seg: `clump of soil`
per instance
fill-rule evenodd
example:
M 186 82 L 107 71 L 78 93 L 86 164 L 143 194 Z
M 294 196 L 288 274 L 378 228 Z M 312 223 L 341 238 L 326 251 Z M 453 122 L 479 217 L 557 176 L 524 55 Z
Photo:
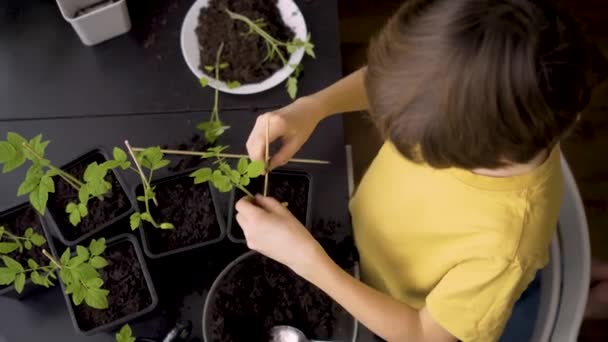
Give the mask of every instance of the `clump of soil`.
M 232 20 L 225 10 L 227 8 L 231 11 L 245 16 L 253 20 L 263 19 L 265 24 L 263 29 L 278 41 L 288 41 L 293 39 L 294 33 L 283 21 L 277 6 L 277 0 L 211 0 L 208 7 L 201 9 L 198 20 L 199 24 L 195 31 L 200 45 L 200 62 L 199 69 L 205 73 L 209 73 L 203 68 L 208 65 L 215 65 L 217 51 L 222 43 L 224 43 L 221 60 L 228 63 L 229 67 L 220 71 L 220 79 L 227 81 L 237 81 L 243 84 L 259 82 L 269 77 L 284 66 L 277 55 L 274 59 L 264 61 L 267 55 L 265 40 L 256 34 L 246 34 L 249 30 L 248 26 L 242 22 Z M 289 53 L 283 48 L 283 54 L 288 59 Z
M 3 226 L 6 230 L 15 235 L 22 237 L 27 229 L 28 228 L 32 228 L 37 233 L 45 237 L 46 237 L 37 214 L 31 206 L 27 205 L 0 217 L 0 226 Z M 44 248 L 49 249 L 48 243 L 41 247 L 32 246 L 34 247 L 29 250 L 23 249 L 23 252 L 15 251 L 8 255 L 22 265 L 26 267 L 28 259 L 33 259 L 40 265 L 47 265 L 49 262 L 47 258 L 41 253 Z M 0 286 L 0 290 L 6 288 L 6 286 Z M 1 260 L 0 261 L 0 265 L 4 266 Z
M 310 180 L 304 173 L 279 171 L 269 173 L 268 190 L 268 196 L 275 198 L 280 202 L 286 202 L 288 208 L 291 212 L 302 224 L 306 225 L 308 209 L 308 200 L 310 184 Z M 264 177 L 260 177 L 253 179 L 247 188 L 252 194 L 259 194 L 263 193 Z M 234 239 L 245 239 L 243 232 L 233 214 L 230 233 Z M 235 202 L 246 196 L 242 191 L 236 190 L 235 197 Z M 232 203 L 233 208 L 236 203 Z
M 103 200 L 96 198 L 89 200 L 88 205 L 88 213 L 77 226 L 73 226 L 69 221 L 69 217 L 65 210 L 68 203 L 73 202 L 79 203 L 78 192 L 66 182 L 58 176 L 54 177 L 55 185 L 55 193 L 49 194 L 49 198 L 47 206 L 57 224 L 59 230 L 66 240 L 73 241 L 86 234 L 104 225 L 125 213 L 131 208 L 131 204 L 114 173 L 110 171 L 105 178 L 112 186 L 111 190 L 105 194 Z M 63 170 L 81 180 L 88 165 L 93 162 L 102 163 L 106 160 L 103 155 L 99 153 L 93 153 L 86 156 L 65 168 Z
M 99 310 L 91 308 L 83 304 L 79 306 L 73 306 L 76 319 L 81 330 L 87 331 L 141 311 L 150 306 L 153 302 L 144 274 L 136 254 L 135 248 L 130 241 L 123 241 L 108 246 L 103 256 L 109 262 L 102 272 L 102 277 L 104 281 L 104 289 L 109 290 L 109 308 L 105 310 Z
M 176 228 L 168 230 L 157 229 L 146 223 L 143 228 L 147 238 L 148 247 L 152 252 L 157 254 L 217 239 L 221 236 L 222 230 L 218 222 L 211 192 L 208 184 L 195 185 L 190 177 L 183 175 L 156 184 L 156 196 L 158 203 L 157 207 L 152 204 L 151 211 L 154 218 L 158 223 L 170 221 Z
M 207 319 L 210 340 L 218 342 L 235 342 L 270 341 L 269 331 L 275 325 L 290 325 L 302 330 L 307 337 L 311 339 L 346 341 L 350 333 L 348 324 L 343 325 L 339 322 L 349 322 L 348 315 L 344 309 L 319 289 L 294 273 L 290 269 L 259 254 L 254 254 L 243 260 L 224 276 L 215 293 L 211 293 L 214 297 L 210 303 Z

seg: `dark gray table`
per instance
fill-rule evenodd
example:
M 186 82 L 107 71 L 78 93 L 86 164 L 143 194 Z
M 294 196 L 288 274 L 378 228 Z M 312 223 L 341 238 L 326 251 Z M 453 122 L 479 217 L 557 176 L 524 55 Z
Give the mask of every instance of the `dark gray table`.
M 68 23 L 64 22 L 53 0 L 5 0 L 0 6 L 0 133 L 3 139 L 6 131 L 15 131 L 29 137 L 42 132 L 51 142 L 46 154 L 55 163 L 61 165 L 95 148 L 109 150 L 127 138 L 136 146 L 175 145 L 188 141 L 196 133 L 195 124 L 208 117 L 212 93 L 209 89 L 201 89 L 184 62 L 179 47 L 179 32 L 182 19 L 193 0 L 128 0 L 134 27 L 129 34 L 92 48 L 82 45 Z M 201 310 L 207 287 L 221 269 L 215 259 L 227 261 L 247 249 L 226 244 L 185 255 L 190 267 L 187 271 L 175 266 L 175 258 L 148 262 L 154 279 L 172 278 L 195 284 L 191 293 L 172 294 L 170 286 L 157 285 L 161 304 L 155 312 L 133 323 L 134 331 L 141 336 L 160 336 L 166 327 L 165 316 L 177 309 L 182 317 L 193 321 L 196 335 L 200 335 Z M 336 232 L 336 239 L 348 238 L 350 234 L 346 172 L 341 118 L 334 117 L 323 122 L 300 153 L 300 157 L 331 160 L 331 166 L 293 166 L 311 173 L 313 180 L 313 221 L 333 220 L 343 227 Z M 113 337 L 104 334 L 86 338 L 75 334 L 59 287 L 35 295 L 21 302 L 0 297 L 0 341 L 20 342 L 39 341 L 111 341 Z M 335 0 L 298 1 L 316 43 L 317 61 L 306 60 L 300 94 L 312 93 L 340 77 L 340 64 L 337 25 L 337 8 Z M 289 103 L 283 87 L 279 86 L 262 94 L 247 96 L 222 95 L 222 117 L 231 127 L 221 143 L 230 145 L 233 152 L 244 152 L 244 142 L 257 113 Z M 0 177 L 0 211 L 28 200 L 14 195 L 26 170 L 22 169 Z M 126 178 L 131 188 L 137 184 L 137 179 L 130 174 Z M 159 177 L 170 175 L 166 169 Z

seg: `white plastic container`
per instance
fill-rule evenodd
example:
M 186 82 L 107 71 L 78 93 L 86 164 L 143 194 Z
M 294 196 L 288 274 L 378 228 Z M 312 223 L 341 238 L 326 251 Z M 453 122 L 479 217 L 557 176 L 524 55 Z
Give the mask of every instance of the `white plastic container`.
M 129 31 L 131 27 L 131 23 L 126 2 L 125 0 L 120 0 L 116 2 L 112 2 L 76 17 L 76 13 L 80 10 L 101 2 L 98 0 L 57 0 L 57 3 L 65 20 L 71 24 L 83 43 L 88 46 L 94 45 L 123 34 Z

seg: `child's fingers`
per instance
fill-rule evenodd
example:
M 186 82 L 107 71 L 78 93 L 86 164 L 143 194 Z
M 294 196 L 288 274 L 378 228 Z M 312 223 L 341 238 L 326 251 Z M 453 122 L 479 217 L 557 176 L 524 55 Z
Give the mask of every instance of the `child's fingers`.
M 285 212 L 288 212 L 286 208 L 279 202 L 275 199 L 271 197 L 265 197 L 261 195 L 257 194 L 255 197 L 255 202 L 262 208 L 268 212 L 278 214 L 285 214 Z
M 246 147 L 249 155 L 252 160 L 265 161 L 266 137 L 267 132 L 265 127 L 270 123 L 269 136 L 269 143 L 271 143 L 285 134 L 285 133 L 282 129 L 282 125 L 279 125 L 273 112 L 269 112 L 259 116 L 258 117 L 246 143 Z M 266 121 L 270 120 L 270 122 Z
M 245 217 L 246 221 L 253 220 L 260 217 L 265 213 L 264 209 L 256 205 L 253 200 L 247 197 L 244 197 L 236 203 L 235 208 L 238 213 Z

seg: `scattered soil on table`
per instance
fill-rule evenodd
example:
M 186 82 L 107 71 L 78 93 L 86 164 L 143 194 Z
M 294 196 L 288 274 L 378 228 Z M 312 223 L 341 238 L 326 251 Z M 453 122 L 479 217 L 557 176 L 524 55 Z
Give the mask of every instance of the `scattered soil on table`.
M 78 197 L 78 192 L 60 177 L 54 177 L 55 185 L 56 190 L 54 194 L 49 194 L 49 198 L 47 206 L 61 233 L 68 241 L 72 241 L 87 233 L 96 229 L 128 211 L 132 205 L 118 180 L 112 171 L 109 171 L 105 179 L 112 184 L 112 189 L 104 195 L 104 199 L 100 201 L 97 197 L 89 200 L 88 207 L 89 214 L 75 227 L 69 221 L 69 217 L 65 210 L 68 203 L 73 202 L 79 202 Z M 81 180 L 85 170 L 88 165 L 93 162 L 103 163 L 105 159 L 100 153 L 95 153 L 87 156 L 63 169 L 67 172 Z
M 306 225 L 307 214 L 308 210 L 308 199 L 310 183 L 309 179 L 305 174 L 293 172 L 294 173 L 275 172 L 271 172 L 269 176 L 268 187 L 268 196 L 273 197 L 280 202 L 288 202 L 287 207 L 291 212 L 302 224 Z M 251 180 L 250 185 L 246 188 L 253 194 L 263 194 L 264 176 L 259 177 Z M 244 235 L 233 214 L 231 228 L 231 235 L 237 239 L 245 239 Z M 235 194 L 235 202 L 246 195 L 238 189 Z M 233 207 L 236 203 L 232 203 Z
M 2 226 L 11 233 L 18 236 L 23 236 L 27 228 L 32 228 L 37 233 L 45 237 L 46 237 L 36 212 L 31 206 L 26 206 L 11 213 L 0 216 L 0 226 Z M 24 249 L 22 254 L 17 251 L 10 254 L 9 256 L 24 266 L 26 266 L 29 258 L 33 259 L 40 265 L 44 265 L 48 264 L 48 260 L 42 253 L 43 248 L 49 249 L 48 243 L 41 247 L 32 246 L 34 247 L 29 250 Z M 0 265 L 5 266 L 3 262 L 0 259 Z M 0 286 L 0 290 L 6 288 L 6 286 Z
M 343 326 L 338 322 L 349 322 L 348 315 L 345 310 L 319 289 L 294 273 L 290 269 L 259 254 L 254 254 L 242 261 L 225 276 L 217 289 L 210 307 L 208 324 L 211 342 L 269 342 L 269 330 L 275 325 L 290 325 L 302 330 L 307 337 L 313 339 L 346 341 L 349 335 L 348 326 Z
M 216 214 L 210 189 L 208 184 L 194 185 L 192 178 L 186 175 L 163 182 L 156 183 L 156 197 L 158 201 L 158 208 L 152 204 L 151 211 L 154 218 L 158 223 L 170 221 L 176 228 L 169 230 L 157 229 L 146 223 L 144 227 L 150 250 L 154 253 L 161 253 L 201 243 L 219 238 L 222 233 Z
M 104 289 L 111 291 L 108 297 L 109 303 L 109 309 L 103 310 L 98 310 L 90 308 L 84 304 L 77 306 L 73 306 L 75 315 L 79 326 L 82 330 L 87 331 L 112 322 L 132 314 L 142 311 L 151 305 L 153 301 L 134 247 L 130 241 L 123 241 L 108 246 L 104 255 L 109 264 L 103 269 L 102 274 L 104 281 Z
M 228 81 L 238 81 L 242 84 L 259 82 L 269 77 L 284 66 L 278 56 L 271 60 L 263 61 L 267 55 L 265 40 L 256 34 L 244 35 L 249 29 L 245 23 L 232 20 L 225 10 L 227 8 L 233 12 L 243 15 L 253 20 L 262 19 L 266 25 L 262 28 L 277 40 L 286 42 L 294 38 L 294 33 L 283 21 L 277 6 L 277 0 L 211 0 L 208 7 L 201 9 L 198 20 L 199 24 L 195 31 L 201 47 L 199 69 L 206 73 L 204 66 L 215 65 L 216 55 L 221 43 L 224 43 L 221 60 L 228 63 L 229 67 L 220 72 L 220 79 Z M 289 60 L 289 53 L 282 48 L 284 57 Z

